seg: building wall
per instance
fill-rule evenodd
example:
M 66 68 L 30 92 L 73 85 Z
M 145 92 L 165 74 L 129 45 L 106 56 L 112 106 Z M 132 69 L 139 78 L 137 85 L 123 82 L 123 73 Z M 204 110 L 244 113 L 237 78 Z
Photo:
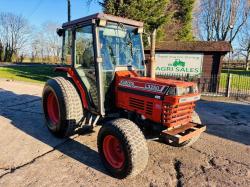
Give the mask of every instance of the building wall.
M 203 76 L 205 77 L 209 77 L 213 75 L 213 76 L 220 75 L 222 67 L 222 60 L 224 56 L 223 54 L 219 53 L 210 52 L 208 53 L 204 53 L 203 66 Z

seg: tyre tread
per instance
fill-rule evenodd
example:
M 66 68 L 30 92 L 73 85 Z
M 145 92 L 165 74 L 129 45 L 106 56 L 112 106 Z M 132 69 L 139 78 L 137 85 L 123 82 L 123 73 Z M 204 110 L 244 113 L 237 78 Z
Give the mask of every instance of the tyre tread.
M 71 82 L 69 79 L 62 77 L 56 77 L 51 80 L 53 80 L 58 84 L 62 92 L 62 100 L 64 100 L 66 116 L 66 125 L 67 129 L 65 130 L 64 134 L 62 134 L 63 137 L 67 137 L 73 135 L 77 126 L 78 126 L 83 116 L 83 109 L 81 99 L 75 87 Z

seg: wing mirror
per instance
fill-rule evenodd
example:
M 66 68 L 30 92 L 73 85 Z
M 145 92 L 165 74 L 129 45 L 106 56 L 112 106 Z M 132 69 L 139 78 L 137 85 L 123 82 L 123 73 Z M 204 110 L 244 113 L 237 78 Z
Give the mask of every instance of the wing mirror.
M 56 31 L 59 37 L 63 36 L 64 32 L 64 29 L 60 28 L 57 28 L 57 31 Z

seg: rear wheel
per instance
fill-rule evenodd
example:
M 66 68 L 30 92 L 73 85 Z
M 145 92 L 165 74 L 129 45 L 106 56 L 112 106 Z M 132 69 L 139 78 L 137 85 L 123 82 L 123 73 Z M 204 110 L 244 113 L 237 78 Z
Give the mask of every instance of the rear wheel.
M 81 100 L 79 95 L 73 84 L 68 80 L 62 77 L 57 77 L 52 79 L 48 80 L 44 87 L 43 94 L 42 99 L 43 97 L 43 107 L 45 119 L 45 123 L 51 132 L 58 137 L 65 137 L 69 136 L 73 134 L 75 129 L 79 124 L 83 116 L 83 110 Z
M 145 169 L 148 161 L 148 150 L 146 141 L 144 136 L 140 130 L 132 121 L 125 119 L 117 119 L 108 122 L 102 126 L 98 134 L 98 150 L 103 163 L 106 168 L 114 177 L 122 179 L 122 178 L 131 177 L 135 176 Z

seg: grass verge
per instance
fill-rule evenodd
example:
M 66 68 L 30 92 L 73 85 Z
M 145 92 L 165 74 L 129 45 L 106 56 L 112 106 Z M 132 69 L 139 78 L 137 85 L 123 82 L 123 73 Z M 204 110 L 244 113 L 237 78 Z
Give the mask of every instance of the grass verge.
M 16 66 L 0 67 L 0 78 L 3 78 L 11 80 L 21 81 L 37 83 L 43 84 L 44 83 L 49 79 L 58 76 L 66 76 L 66 74 L 61 72 L 54 72 L 54 70 L 55 66 L 47 65 L 38 65 L 40 66 L 35 65 L 33 66 Z

